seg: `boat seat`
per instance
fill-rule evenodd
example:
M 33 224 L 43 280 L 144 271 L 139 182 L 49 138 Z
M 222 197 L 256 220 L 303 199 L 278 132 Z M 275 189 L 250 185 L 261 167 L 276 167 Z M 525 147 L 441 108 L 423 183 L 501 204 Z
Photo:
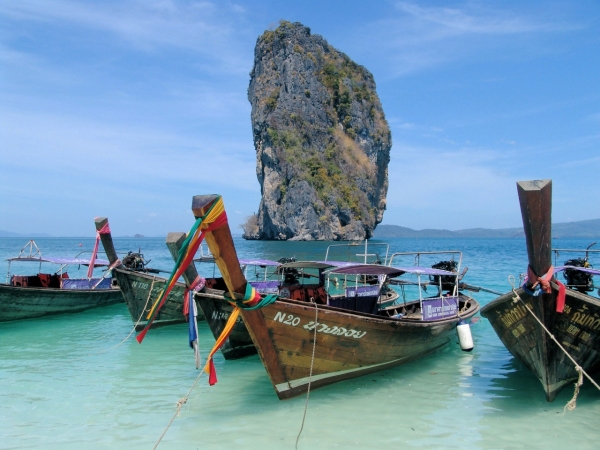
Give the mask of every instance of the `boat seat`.
M 291 299 L 302 301 L 306 301 L 306 294 L 305 290 L 301 287 L 294 289 L 291 293 Z
M 40 280 L 40 283 L 42 287 L 49 287 L 51 282 L 52 276 L 51 274 L 39 273 L 38 276 Z
M 42 287 L 39 276 L 14 276 L 11 278 L 13 286 L 28 287 Z
M 324 288 L 320 286 L 316 288 L 312 287 L 306 289 L 307 297 L 306 296 L 307 301 L 313 301 L 319 304 L 327 304 L 327 297 Z

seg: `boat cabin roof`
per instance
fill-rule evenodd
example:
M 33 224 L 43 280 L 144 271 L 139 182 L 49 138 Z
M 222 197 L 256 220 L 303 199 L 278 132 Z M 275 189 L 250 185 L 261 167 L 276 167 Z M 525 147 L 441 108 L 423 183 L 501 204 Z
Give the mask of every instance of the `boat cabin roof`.
M 372 264 L 355 264 L 349 266 L 332 269 L 329 273 L 334 274 L 359 275 L 377 275 L 384 274 L 390 277 L 395 277 L 407 273 L 418 275 L 433 275 L 456 276 L 458 273 L 426 267 L 413 266 L 411 267 L 395 267 Z
M 282 264 L 281 263 L 269 260 L 257 259 L 239 259 L 240 265 L 242 266 L 247 265 L 262 266 L 260 267 L 271 266 L 279 266 Z
M 335 266 L 331 262 L 327 261 L 328 262 L 322 261 L 297 261 L 293 262 L 282 264 L 278 267 L 278 271 L 282 271 L 285 269 L 327 269 Z
M 409 267 L 396 267 L 395 269 L 402 271 L 404 273 L 408 273 L 418 275 L 437 275 L 452 276 L 456 276 L 459 274 L 456 272 L 454 272 L 426 267 L 414 266 Z
M 600 275 L 600 270 L 591 268 L 588 268 L 576 266 L 561 266 L 553 268 L 555 273 L 560 272 L 566 270 L 575 270 L 588 273 L 594 275 Z
M 38 257 L 26 256 L 24 257 L 19 257 L 7 258 L 6 261 L 15 262 L 13 261 L 28 262 L 39 262 L 37 263 L 46 262 L 62 265 L 90 265 L 90 259 L 76 258 L 48 257 Z M 101 259 L 96 259 L 94 265 L 96 267 L 108 266 L 110 265 L 109 261 Z
M 355 264 L 336 268 L 329 271 L 329 274 L 352 275 L 386 275 L 389 277 L 394 277 L 402 275 L 406 271 L 392 267 L 374 264 Z

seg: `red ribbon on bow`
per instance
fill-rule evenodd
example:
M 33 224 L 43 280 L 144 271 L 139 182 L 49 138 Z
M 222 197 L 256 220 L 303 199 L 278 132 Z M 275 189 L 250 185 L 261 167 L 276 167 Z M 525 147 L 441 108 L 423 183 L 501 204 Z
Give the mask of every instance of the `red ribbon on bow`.
M 551 265 L 546 273 L 539 278 L 533 271 L 530 266 L 528 266 L 527 273 L 529 282 L 532 283 L 532 290 L 539 284 L 543 292 L 547 294 L 552 293 L 551 281 L 554 274 L 554 267 Z M 564 284 L 555 279 L 555 281 L 559 288 L 556 300 L 556 313 L 563 313 L 565 304 L 566 292 L 566 288 Z

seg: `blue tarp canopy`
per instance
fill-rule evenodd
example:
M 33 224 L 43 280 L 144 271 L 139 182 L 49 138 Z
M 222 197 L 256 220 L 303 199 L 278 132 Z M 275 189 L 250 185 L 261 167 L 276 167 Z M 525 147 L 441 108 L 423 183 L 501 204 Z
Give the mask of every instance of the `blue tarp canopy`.
M 587 273 L 594 275 L 600 275 L 600 270 L 591 268 L 587 268 L 575 266 L 559 266 L 554 269 L 555 273 L 566 270 L 575 270 Z
M 15 261 L 26 262 L 39 262 L 37 263 L 46 262 L 62 265 L 85 265 L 89 266 L 90 262 L 90 259 L 76 258 L 47 257 L 15 257 L 6 259 L 6 261 L 15 262 Z M 110 265 L 109 261 L 101 259 L 96 259 L 94 266 L 95 267 L 109 266 Z
M 351 275 L 386 275 L 389 277 L 395 277 L 403 274 L 406 271 L 393 267 L 374 264 L 357 264 L 355 263 L 333 269 L 329 272 L 330 274 Z
M 281 265 L 281 263 L 273 261 L 260 259 L 239 259 L 239 262 L 241 266 L 249 265 L 262 266 L 277 266 Z
M 285 269 L 327 269 L 335 266 L 331 262 L 327 261 L 296 261 L 294 262 L 286 263 L 279 266 L 278 271 L 282 271 Z
M 364 275 L 382 275 L 384 274 L 390 277 L 395 277 L 407 273 L 418 275 L 435 275 L 456 276 L 458 273 L 426 267 L 413 266 L 409 267 L 393 267 L 374 264 L 353 264 L 342 267 L 336 268 L 330 271 L 331 274 Z
M 454 272 L 431 268 L 427 267 L 411 266 L 412 267 L 397 267 L 396 269 L 401 271 L 407 273 L 418 275 L 433 275 L 454 276 L 459 275 L 455 272 Z

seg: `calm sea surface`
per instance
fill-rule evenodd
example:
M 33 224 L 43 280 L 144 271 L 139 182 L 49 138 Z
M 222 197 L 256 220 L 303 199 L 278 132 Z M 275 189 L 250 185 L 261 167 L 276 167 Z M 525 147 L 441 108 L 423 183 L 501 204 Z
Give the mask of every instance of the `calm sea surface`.
M 83 313 L 4 323 L 0 323 L 0 449 L 42 448 L 47 449 L 152 449 L 175 412 L 177 401 L 187 394 L 198 375 L 184 325 L 151 330 L 141 346 L 133 338 L 121 343 L 132 330 L 132 321 L 124 303 Z M 567 386 L 553 403 L 546 402 L 540 383 L 507 352 L 485 318 L 472 326 L 476 349 L 464 354 L 455 342 L 433 355 L 397 368 L 311 391 L 304 429 L 297 447 L 305 449 L 355 448 L 600 449 L 600 393 L 586 380 L 574 411 L 563 414 L 563 408 L 574 392 Z M 210 388 L 204 375 L 161 442 L 160 449 L 265 448 L 294 448 L 304 412 L 305 396 L 279 401 L 258 356 L 226 362 L 218 352 L 215 359 L 219 382 Z M 510 290 L 506 277 L 524 272 L 527 260 L 524 240 L 442 239 L 393 239 L 372 241 L 389 243 L 390 251 L 462 250 L 467 283 L 503 292 Z M 236 242 L 239 257 L 324 259 L 328 242 L 246 242 L 239 238 Z M 171 271 L 173 264 L 163 239 L 122 239 L 114 239 L 119 252 L 141 249 L 153 267 Z M 82 249 L 92 250 L 93 238 L 36 238 L 44 256 L 74 256 Z M 0 238 L 0 265 L 6 273 L 6 257 L 16 256 L 27 239 Z M 206 325 L 200 322 L 200 346 L 204 357 L 215 342 Z M 587 240 L 554 240 L 555 248 L 586 248 Z M 11 273 L 34 274 L 38 266 L 11 266 Z M 494 299 L 492 294 L 476 293 L 472 295 L 483 305 Z M 83 269 L 69 271 L 71 276 L 84 275 Z M 211 269 L 207 266 L 199 269 L 209 276 Z

